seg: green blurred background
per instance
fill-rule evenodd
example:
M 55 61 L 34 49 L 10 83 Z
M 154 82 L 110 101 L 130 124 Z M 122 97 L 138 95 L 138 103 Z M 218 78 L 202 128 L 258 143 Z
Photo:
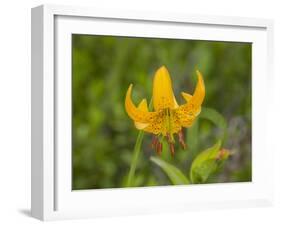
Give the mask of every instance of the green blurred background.
M 226 163 L 222 171 L 208 179 L 207 183 L 236 182 L 251 181 L 251 43 L 245 43 L 163 39 L 81 35 L 75 34 L 72 38 L 72 104 L 73 108 L 72 129 L 72 162 L 73 166 L 72 183 L 73 189 L 84 189 L 124 187 L 130 165 L 134 146 L 138 132 L 125 112 L 124 105 L 125 94 L 130 83 L 134 83 L 133 98 L 136 105 L 144 98 L 150 100 L 152 92 L 152 81 L 154 73 L 160 66 L 165 65 L 171 74 L 175 94 L 179 103 L 185 103 L 179 93 L 183 91 L 193 93 L 196 82 L 195 70 L 199 69 L 204 77 L 206 88 L 206 95 L 203 106 L 213 108 L 223 115 L 227 122 L 228 135 L 223 147 L 235 152 Z M 219 131 L 210 121 L 199 119 L 195 124 L 197 133 L 196 137 L 189 137 L 187 128 L 185 132 L 188 150 L 183 151 L 177 145 L 175 157 L 171 157 L 168 149 L 164 147 L 162 158 L 176 166 L 187 174 L 192 160 L 199 152 L 213 145 L 216 141 Z M 151 134 L 145 134 L 142 150 L 137 167 L 134 186 L 170 185 L 170 181 L 160 168 L 149 161 L 149 157 L 156 154 L 151 148 Z

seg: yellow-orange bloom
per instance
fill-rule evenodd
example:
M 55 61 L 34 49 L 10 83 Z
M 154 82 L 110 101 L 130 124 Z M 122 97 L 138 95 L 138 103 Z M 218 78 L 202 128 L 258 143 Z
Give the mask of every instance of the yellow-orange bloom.
M 146 99 L 143 99 L 137 107 L 136 107 L 131 98 L 131 94 L 133 85 L 130 85 L 127 91 L 125 102 L 125 107 L 129 116 L 134 122 L 136 128 L 143 131 L 157 135 L 161 135 L 166 136 L 172 150 L 174 148 L 170 145 L 174 143 L 173 134 L 177 133 L 180 139 L 180 143 L 185 147 L 182 134 L 182 127 L 190 127 L 200 112 L 205 95 L 205 87 L 203 78 L 201 74 L 198 70 L 196 71 L 198 79 L 197 85 L 193 95 L 183 92 L 181 93 L 186 102 L 185 104 L 179 106 L 174 95 L 171 78 L 166 67 L 162 66 L 156 71 L 153 82 L 153 94 L 152 98 L 154 111 L 149 112 Z M 156 143 L 156 149 L 159 149 L 158 146 Z M 172 154 L 175 152 L 171 150 Z

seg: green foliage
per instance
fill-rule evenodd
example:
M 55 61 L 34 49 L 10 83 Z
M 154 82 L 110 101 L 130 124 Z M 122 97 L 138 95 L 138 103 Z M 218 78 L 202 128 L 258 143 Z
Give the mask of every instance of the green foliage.
M 206 182 L 206 181 L 210 175 L 218 171 L 224 161 L 228 158 L 229 154 L 228 153 L 224 153 L 220 150 L 221 146 L 221 142 L 220 140 L 213 146 L 203 151 L 199 154 L 196 157 L 193 161 L 191 166 L 190 173 L 190 178 L 193 184 L 194 183 L 202 183 Z
M 151 157 L 150 160 L 159 166 L 166 174 L 169 178 L 173 185 L 177 185 L 190 184 L 189 180 L 188 179 L 179 169 L 172 165 L 164 161 L 159 158 L 153 157 Z
M 227 135 L 227 124 L 223 116 L 215 110 L 211 108 L 202 107 L 202 110 L 200 114 L 200 118 L 204 118 L 209 120 L 214 124 L 220 129 L 219 133 L 219 137 L 217 137 L 223 141 L 224 141 Z

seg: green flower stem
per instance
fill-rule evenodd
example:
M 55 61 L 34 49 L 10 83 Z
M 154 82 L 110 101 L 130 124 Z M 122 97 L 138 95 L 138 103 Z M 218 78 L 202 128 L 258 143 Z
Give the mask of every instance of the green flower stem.
M 135 173 L 138 160 L 141 148 L 144 135 L 144 133 L 143 131 L 139 131 L 136 142 L 134 147 L 133 156 L 131 163 L 129 172 L 127 180 L 127 187 L 129 187 L 133 186 L 133 180 Z M 152 100 L 151 98 L 148 109 L 151 110 L 152 106 Z
M 134 147 L 133 156 L 131 163 L 131 164 L 128 176 L 127 183 L 127 187 L 131 187 L 133 184 L 133 179 L 134 177 L 137 164 L 139 155 L 140 153 L 142 143 L 144 135 L 144 133 L 143 131 L 139 131 L 137 139 Z

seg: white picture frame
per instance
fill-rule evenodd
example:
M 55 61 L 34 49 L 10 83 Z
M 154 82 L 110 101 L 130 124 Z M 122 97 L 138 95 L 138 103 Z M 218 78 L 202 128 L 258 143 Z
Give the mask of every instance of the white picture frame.
M 273 24 L 272 20 L 247 18 L 193 15 L 171 14 L 147 12 L 115 11 L 66 6 L 44 5 L 32 9 L 32 187 L 31 213 L 33 217 L 43 220 L 49 220 L 137 214 L 216 208 L 243 207 L 272 205 L 273 199 L 273 187 L 272 178 L 268 176 L 272 170 L 273 154 L 266 139 L 268 131 L 268 125 L 266 119 L 269 107 L 263 106 L 272 104 L 266 100 L 271 92 L 272 78 Z M 137 36 L 138 37 L 153 37 L 252 42 L 253 46 L 252 84 L 253 90 L 253 141 L 252 145 L 253 151 L 252 167 L 253 173 L 252 182 L 188 186 L 175 186 L 115 189 L 109 189 L 78 191 L 71 191 L 71 125 L 70 121 L 71 113 L 71 68 L 71 43 L 69 38 L 72 33 Z M 189 32 L 184 31 L 189 28 Z

